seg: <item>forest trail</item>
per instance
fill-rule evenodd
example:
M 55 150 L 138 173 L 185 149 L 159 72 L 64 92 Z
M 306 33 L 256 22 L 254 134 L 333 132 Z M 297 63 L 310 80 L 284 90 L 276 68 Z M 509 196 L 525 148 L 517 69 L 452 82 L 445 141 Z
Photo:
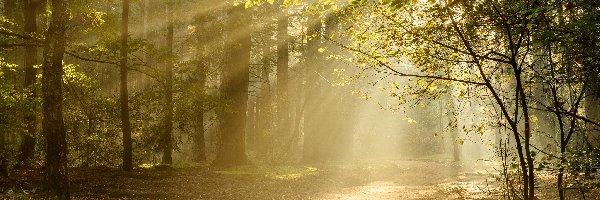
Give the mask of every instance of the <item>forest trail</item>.
M 317 166 L 262 166 L 258 165 L 227 169 L 213 169 L 206 165 L 177 167 L 170 169 L 148 168 L 125 172 L 115 169 L 74 169 L 70 179 L 74 199 L 349 199 L 456 199 L 486 199 L 493 187 L 486 187 L 487 174 L 463 169 L 452 162 L 421 160 L 402 160 L 394 161 L 363 162 L 352 164 L 332 164 Z M 41 175 L 33 172 L 28 175 L 21 174 L 19 179 L 0 179 L 0 187 L 5 195 L 10 190 L 38 197 L 44 197 L 35 183 L 41 181 Z
M 364 200 L 370 199 L 385 200 L 417 200 L 502 199 L 497 183 L 482 167 L 466 168 L 449 161 L 417 160 L 397 160 L 395 161 L 380 161 L 360 162 L 352 164 L 331 164 L 316 166 L 297 165 L 293 166 L 266 166 L 256 165 L 225 169 L 214 169 L 207 165 L 187 166 L 176 166 L 172 168 L 140 168 L 127 172 L 111 168 L 83 169 L 73 169 L 71 180 L 73 199 L 229 199 L 265 199 Z M 0 178 L 0 194 L 11 196 L 0 196 L 1 199 L 45 199 L 45 195 L 39 186 L 42 180 L 39 170 L 17 171 L 12 178 Z M 542 199 L 557 199 L 552 190 L 547 191 L 541 190 L 538 196 Z M 594 190 L 587 194 L 587 199 L 597 200 L 600 195 L 600 191 Z M 569 199 L 582 199 L 576 195 Z
M 404 199 L 408 200 L 427 199 L 489 199 L 489 195 L 493 192 L 495 187 L 491 185 L 486 186 L 486 180 L 490 177 L 483 172 L 478 172 L 472 169 L 464 169 L 452 162 L 418 161 L 404 161 L 393 162 L 397 166 L 387 170 L 375 169 L 372 173 L 377 173 L 372 181 L 364 185 L 344 188 L 324 195 L 318 199 L 364 200 L 369 199 Z

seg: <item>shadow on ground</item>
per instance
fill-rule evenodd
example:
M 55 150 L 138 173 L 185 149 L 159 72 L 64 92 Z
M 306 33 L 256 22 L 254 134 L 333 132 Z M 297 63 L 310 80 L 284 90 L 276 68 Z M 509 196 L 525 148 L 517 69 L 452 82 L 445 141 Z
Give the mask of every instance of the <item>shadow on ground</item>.
M 71 176 L 72 191 L 74 199 L 408 199 L 501 199 L 500 190 L 496 183 L 487 172 L 463 168 L 455 163 L 423 160 L 402 160 L 390 162 L 365 162 L 354 164 L 333 164 L 310 166 L 248 166 L 223 169 L 211 168 L 206 165 L 189 166 L 181 168 L 157 168 L 153 167 L 137 169 L 131 172 L 125 172 L 115 169 L 106 168 L 96 169 L 73 169 Z M 9 179 L 0 179 L 0 188 L 4 198 L 25 199 L 31 198 L 35 199 L 44 198 L 43 189 L 38 188 L 42 180 L 40 172 L 33 170 L 19 172 Z

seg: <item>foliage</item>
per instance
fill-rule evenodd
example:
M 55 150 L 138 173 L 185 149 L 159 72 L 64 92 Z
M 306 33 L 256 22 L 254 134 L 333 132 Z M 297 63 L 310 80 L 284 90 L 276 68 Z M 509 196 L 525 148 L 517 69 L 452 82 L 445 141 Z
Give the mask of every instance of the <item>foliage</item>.
M 65 72 L 64 76 L 65 100 L 64 112 L 70 150 L 70 160 L 72 166 L 84 166 L 88 167 L 103 166 L 118 166 L 120 162 L 120 143 L 118 107 L 118 100 L 113 96 L 102 95 L 99 83 L 91 77 L 80 70 L 78 65 L 69 64 L 64 67 Z
M 22 117 L 17 113 L 22 113 L 31 108 L 26 101 L 26 90 L 18 90 L 15 86 L 10 83 L 10 78 L 7 76 L 14 76 L 17 70 L 17 65 L 5 62 L 3 57 L 0 57 L 0 109 L 1 113 L 7 113 L 0 116 L 0 129 L 5 133 L 19 133 L 23 131 L 23 125 L 19 117 Z
M 342 43 L 329 39 L 357 57 L 357 67 L 363 70 L 372 70 L 384 76 L 406 77 L 412 83 L 401 86 L 396 83 L 388 90 L 392 98 L 397 98 L 400 105 L 427 99 L 435 99 L 449 93 L 459 102 L 458 106 L 474 102 L 487 108 L 481 125 L 474 125 L 474 131 L 483 133 L 484 127 L 509 128 L 508 137 L 515 139 L 512 151 L 518 152 L 518 165 L 523 175 L 522 181 L 527 200 L 533 198 L 533 179 L 536 152 L 530 149 L 536 147 L 530 137 L 543 131 L 531 126 L 538 120 L 533 110 L 543 112 L 540 116 L 557 115 L 560 127 L 560 146 L 567 146 L 573 135 L 583 134 L 581 117 L 577 118 L 578 110 L 583 108 L 582 103 L 584 94 L 593 95 L 595 90 L 589 90 L 588 85 L 597 85 L 590 78 L 596 77 L 597 38 L 587 38 L 597 32 L 597 10 L 590 9 L 589 5 L 554 1 L 542 3 L 515 2 L 459 1 L 444 2 L 440 1 L 354 1 L 349 9 L 347 28 L 339 33 L 349 42 Z M 573 13 L 565 14 L 562 6 L 584 12 L 572 17 Z M 551 90 L 552 95 L 536 96 L 538 92 L 549 94 Z M 586 49 L 586 54 L 572 49 Z M 543 123 L 557 123 L 546 119 Z M 581 37 L 577 42 L 572 39 Z
M 28 88 L 19 88 L 11 82 L 18 77 L 18 65 L 6 62 L 4 57 L 0 56 L 0 113 L 4 113 L 0 117 L 0 131 L 2 134 L 3 145 L 0 155 L 1 159 L 7 159 L 9 167 L 19 162 L 18 143 L 14 143 L 9 141 L 20 141 L 21 135 L 26 134 L 25 125 L 23 120 L 23 114 L 28 112 L 30 113 L 39 114 L 38 108 L 42 101 L 38 98 L 29 99 L 28 95 L 41 87 L 38 83 Z M 33 138 L 39 138 L 40 134 L 34 133 Z

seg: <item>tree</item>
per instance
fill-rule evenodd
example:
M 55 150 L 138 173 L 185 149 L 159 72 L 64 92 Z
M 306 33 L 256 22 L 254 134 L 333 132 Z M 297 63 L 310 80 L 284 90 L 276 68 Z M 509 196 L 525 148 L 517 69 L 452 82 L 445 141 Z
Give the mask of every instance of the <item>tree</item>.
M 121 125 L 123 136 L 123 162 L 122 166 L 124 170 L 128 171 L 132 169 L 132 148 L 131 127 L 129 113 L 129 106 L 128 77 L 128 57 L 129 47 L 128 43 L 129 33 L 129 0 L 122 0 L 122 15 L 121 38 L 120 61 L 120 103 Z
M 32 109 L 25 113 L 24 118 L 26 126 L 26 132 L 23 136 L 21 147 L 21 161 L 24 166 L 29 165 L 33 158 L 35 153 L 35 140 L 34 135 L 36 134 L 37 124 L 36 107 L 32 106 Z M 33 87 L 36 81 L 37 71 L 34 67 L 38 62 L 37 55 L 38 57 L 38 48 L 36 44 L 30 44 L 25 46 L 24 55 L 24 64 L 25 72 L 24 85 L 28 91 L 28 99 L 31 105 L 36 105 L 35 104 L 36 92 L 34 87 Z M 25 34 L 34 37 L 33 34 L 37 33 L 37 15 L 38 7 L 44 2 L 40 0 L 23 0 L 24 22 L 24 30 Z
M 67 162 L 67 150 L 66 133 L 63 118 L 63 92 L 62 88 L 63 60 L 66 44 L 66 33 L 69 20 L 69 15 L 67 11 L 67 0 L 51 0 L 51 13 L 49 26 L 44 44 L 44 53 L 42 86 L 43 96 L 43 116 L 42 125 L 43 131 L 46 141 L 46 170 L 45 177 L 48 185 L 59 199 L 70 199 Z
M 217 166 L 229 166 L 242 165 L 248 163 L 248 159 L 245 153 L 245 138 L 246 116 L 248 96 L 250 52 L 251 50 L 250 12 L 245 9 L 243 5 L 237 5 L 229 10 L 229 19 L 227 27 L 227 33 L 226 44 L 228 48 L 226 55 L 228 58 L 222 70 L 221 87 L 221 98 L 228 103 L 227 107 L 221 114 L 220 130 L 221 136 L 216 158 L 212 163 Z
M 272 95 L 272 88 L 270 78 L 272 68 L 270 60 L 272 57 L 271 44 L 269 38 L 264 38 L 261 50 L 262 56 L 262 64 L 260 70 L 260 90 L 257 95 L 257 121 L 256 146 L 256 156 L 263 159 L 273 155 L 274 139 L 273 122 L 274 119 Z
M 304 56 L 305 61 L 304 65 L 306 72 L 306 84 L 304 89 L 306 93 L 304 123 L 304 130 L 305 134 L 304 138 L 303 155 L 302 161 L 307 162 L 313 162 L 322 161 L 324 158 L 324 151 L 322 147 L 324 142 L 321 137 L 324 135 L 321 129 L 324 120 L 318 118 L 325 116 L 325 110 L 318 107 L 323 93 L 323 80 L 318 78 L 322 69 L 318 65 L 322 60 L 318 51 L 319 45 L 321 41 L 321 35 L 322 21 L 316 16 L 311 16 L 308 21 L 307 34 L 308 39 Z
M 196 101 L 193 101 L 196 105 L 193 116 L 195 116 L 194 122 L 196 126 L 193 135 L 193 160 L 197 162 L 201 162 L 206 160 L 206 151 L 205 130 L 206 128 L 204 123 L 205 119 L 204 115 L 207 110 L 207 85 L 210 66 L 209 57 L 210 59 L 209 48 L 210 50 L 209 42 L 217 38 L 210 33 L 214 30 L 214 26 L 211 22 L 212 13 L 209 13 L 209 9 L 204 9 L 202 13 L 195 19 L 197 27 L 196 32 L 196 44 L 197 51 L 195 56 L 197 64 L 194 75 L 195 78 L 193 84 L 197 84 L 197 87 L 194 87 L 192 94 L 195 94 Z M 209 6 L 206 2 L 202 2 L 202 8 L 208 8 Z
M 174 33 L 173 4 L 173 0 L 168 0 L 166 8 L 167 20 L 166 50 L 165 50 L 167 55 L 165 67 L 166 70 L 164 88 L 165 105 L 164 110 L 165 114 L 163 131 L 162 140 L 161 138 L 163 151 L 162 164 L 172 164 L 173 136 L 173 111 L 174 107 L 173 100 L 173 70 L 174 60 L 173 47 Z
M 196 128 L 196 132 L 193 137 L 194 146 L 193 151 L 194 157 L 194 161 L 201 162 L 206 160 L 206 150 L 205 145 L 206 147 L 205 138 L 205 127 L 204 122 L 205 118 L 204 115 L 206 111 L 205 105 L 201 104 L 207 104 L 203 101 L 201 101 L 200 109 L 196 111 L 197 118 L 195 120 Z M 204 90 L 206 89 L 207 75 L 208 66 L 201 60 L 198 65 L 198 82 L 197 82 L 200 95 L 202 100 L 206 99 Z
M 287 9 L 281 7 L 281 16 L 279 16 L 277 23 L 277 70 L 276 68 L 277 85 L 276 92 L 277 90 L 276 101 L 277 107 L 278 129 L 279 141 L 283 143 L 287 137 L 291 137 L 290 132 L 290 118 L 288 93 L 289 87 L 288 80 L 289 82 L 289 43 L 290 37 L 288 33 L 289 15 L 288 17 Z

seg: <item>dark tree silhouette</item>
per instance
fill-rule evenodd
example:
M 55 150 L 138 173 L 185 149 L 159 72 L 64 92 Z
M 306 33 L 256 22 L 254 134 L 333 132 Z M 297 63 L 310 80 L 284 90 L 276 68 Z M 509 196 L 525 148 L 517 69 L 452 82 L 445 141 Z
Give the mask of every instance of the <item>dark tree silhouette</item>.
M 63 93 L 62 86 L 63 64 L 63 57 L 65 52 L 66 42 L 65 37 L 68 23 L 69 15 L 67 11 L 67 0 L 51 0 L 51 11 L 50 24 L 47 33 L 44 47 L 43 76 L 42 80 L 43 102 L 43 117 L 42 126 L 46 141 L 46 178 L 47 184 L 59 199 L 70 199 L 67 162 L 67 150 L 66 133 L 63 118 Z

